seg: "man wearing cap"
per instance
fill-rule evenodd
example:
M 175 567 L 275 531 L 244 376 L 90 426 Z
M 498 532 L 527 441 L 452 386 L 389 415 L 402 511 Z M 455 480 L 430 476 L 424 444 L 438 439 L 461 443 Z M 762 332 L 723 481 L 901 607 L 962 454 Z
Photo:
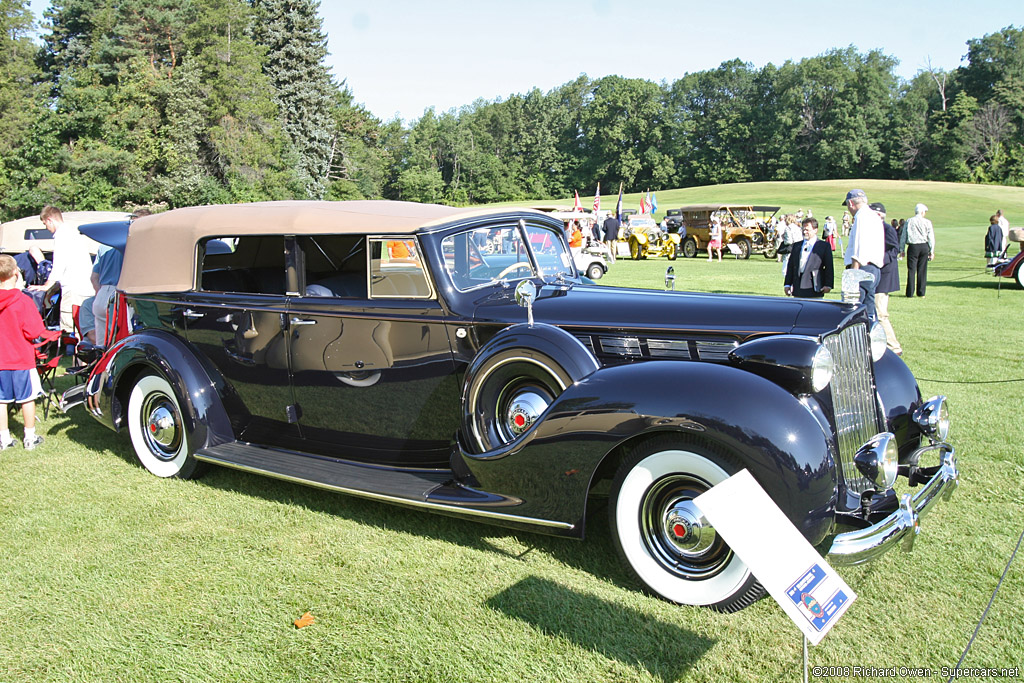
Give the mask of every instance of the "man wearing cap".
M 869 208 L 866 195 L 863 190 L 856 189 L 848 192 L 843 203 L 853 215 L 853 222 L 850 233 L 849 242 L 843 258 L 847 268 L 862 269 L 873 277 L 860 282 L 860 300 L 866 307 L 868 316 L 873 320 L 877 319 L 875 299 L 875 293 L 880 274 L 880 268 L 884 261 L 884 228 L 878 214 Z
M 908 272 L 908 279 L 905 293 L 908 298 L 914 296 L 916 278 L 916 295 L 923 298 L 926 292 L 927 270 L 928 261 L 933 259 L 935 242 L 932 222 L 924 217 L 929 208 L 923 204 L 918 203 L 915 208 L 915 216 L 908 220 L 900 242 L 900 254 L 906 253 Z
M 886 215 L 886 210 L 883 203 L 870 203 L 869 208 L 876 212 L 882 221 L 884 233 L 884 244 L 885 252 L 875 296 L 877 315 L 879 321 L 885 331 L 888 348 L 898 355 L 902 355 L 902 348 L 896 336 L 888 314 L 889 293 L 900 289 L 898 259 L 898 245 L 899 241 L 895 227 L 885 221 Z

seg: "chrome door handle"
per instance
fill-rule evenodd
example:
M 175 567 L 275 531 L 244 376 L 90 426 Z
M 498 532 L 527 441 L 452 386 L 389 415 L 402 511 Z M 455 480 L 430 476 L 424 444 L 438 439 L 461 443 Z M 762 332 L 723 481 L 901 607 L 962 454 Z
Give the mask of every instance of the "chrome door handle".
M 290 325 L 294 327 L 298 326 L 309 325 L 315 325 L 317 321 L 315 320 L 304 319 L 293 317 L 290 320 Z
M 205 314 L 200 312 L 194 311 L 190 309 L 186 309 L 182 311 L 183 317 L 194 319 L 202 318 Z

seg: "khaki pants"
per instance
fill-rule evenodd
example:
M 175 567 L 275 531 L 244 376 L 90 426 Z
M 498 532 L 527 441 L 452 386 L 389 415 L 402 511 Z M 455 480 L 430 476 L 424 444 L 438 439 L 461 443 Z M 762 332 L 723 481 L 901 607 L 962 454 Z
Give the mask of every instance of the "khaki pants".
M 887 343 L 887 347 L 895 353 L 902 354 L 902 348 L 896 336 L 890 320 L 888 312 L 889 294 L 885 293 L 876 292 L 875 297 L 875 305 L 877 317 L 885 332 Z
M 84 296 L 66 289 L 62 289 L 60 312 L 60 325 L 62 330 L 66 332 L 74 332 L 75 328 L 72 307 L 81 305 L 91 294 Z

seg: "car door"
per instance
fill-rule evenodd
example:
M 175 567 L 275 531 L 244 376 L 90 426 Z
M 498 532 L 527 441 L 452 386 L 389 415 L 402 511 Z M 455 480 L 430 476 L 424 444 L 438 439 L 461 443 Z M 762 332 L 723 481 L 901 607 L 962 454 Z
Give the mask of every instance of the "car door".
M 416 240 L 409 235 L 392 238 L 357 235 L 300 236 L 298 240 L 304 264 L 303 295 L 289 300 L 289 342 L 292 383 L 305 448 L 313 452 L 385 464 L 447 466 L 451 438 L 458 427 L 460 394 L 442 309 L 423 266 Z
M 187 338 L 215 367 L 229 384 L 227 406 L 237 438 L 251 443 L 295 447 L 299 433 L 293 405 L 288 366 L 288 355 L 285 239 L 283 235 L 230 237 L 205 241 L 200 248 L 199 280 L 195 291 L 186 295 L 183 315 L 186 320 Z

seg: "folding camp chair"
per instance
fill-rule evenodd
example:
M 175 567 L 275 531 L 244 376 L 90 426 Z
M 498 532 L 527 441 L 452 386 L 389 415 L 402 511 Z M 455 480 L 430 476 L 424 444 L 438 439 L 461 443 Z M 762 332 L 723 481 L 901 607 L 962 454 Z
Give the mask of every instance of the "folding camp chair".
M 39 342 L 34 345 L 36 350 L 36 369 L 40 379 L 43 402 L 44 419 L 48 418 L 49 406 L 59 407 L 59 397 L 54 382 L 59 364 L 63 354 L 62 337 L 60 330 L 49 330 L 44 334 Z
M 43 293 L 39 310 L 43 320 L 44 325 L 49 329 L 59 329 L 60 323 L 60 311 L 61 289 L 60 282 L 53 284 L 50 288 Z

